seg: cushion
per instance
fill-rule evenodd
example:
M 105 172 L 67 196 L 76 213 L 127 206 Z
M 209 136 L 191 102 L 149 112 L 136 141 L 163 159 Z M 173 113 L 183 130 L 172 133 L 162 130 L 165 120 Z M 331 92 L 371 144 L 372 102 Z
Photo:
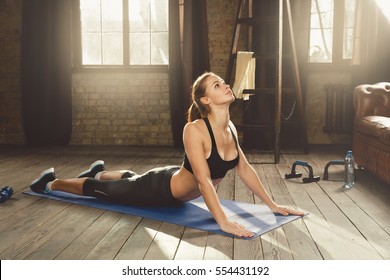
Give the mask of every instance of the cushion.
M 387 139 L 389 138 L 390 118 L 381 116 L 364 116 L 366 117 L 361 117 L 357 119 L 355 124 L 358 131 L 364 134 L 366 134 L 374 137 Z

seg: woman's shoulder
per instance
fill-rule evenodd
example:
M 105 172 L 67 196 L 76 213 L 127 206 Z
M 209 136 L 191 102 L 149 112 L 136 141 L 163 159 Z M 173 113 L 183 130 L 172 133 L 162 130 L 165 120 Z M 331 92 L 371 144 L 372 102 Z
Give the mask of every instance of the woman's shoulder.
M 202 137 L 204 134 L 206 127 L 204 120 L 200 119 L 198 119 L 191 122 L 188 122 L 185 126 L 183 132 L 184 135 L 191 138 L 195 138 Z
M 187 130 L 200 130 L 204 128 L 205 124 L 204 120 L 202 119 L 198 119 L 191 122 L 188 122 L 185 126 L 184 128 Z

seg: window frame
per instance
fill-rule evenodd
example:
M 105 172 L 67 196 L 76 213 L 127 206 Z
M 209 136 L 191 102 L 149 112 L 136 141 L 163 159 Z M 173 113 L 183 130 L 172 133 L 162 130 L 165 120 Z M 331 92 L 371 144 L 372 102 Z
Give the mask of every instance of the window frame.
M 307 64 L 310 70 L 333 70 L 336 68 L 342 70 L 350 70 L 352 66 L 351 65 L 352 59 L 343 59 L 344 37 L 344 32 L 345 0 L 333 0 L 334 4 L 333 25 L 333 31 L 332 54 L 332 62 L 309 62 L 309 54 L 307 57 Z M 308 43 L 307 50 L 308 51 L 310 47 L 310 37 L 311 23 L 310 21 L 308 33 L 309 37 Z M 312 1 L 309 2 L 312 4 Z
M 73 25 L 72 29 L 73 35 L 72 59 L 73 71 L 80 72 L 86 71 L 101 72 L 134 72 L 134 73 L 142 71 L 153 72 L 168 72 L 169 68 L 169 63 L 165 65 L 160 64 L 142 65 L 130 65 L 130 48 L 129 18 L 128 11 L 129 0 L 123 0 L 123 63 L 120 65 L 83 65 L 82 60 L 82 27 L 81 23 L 80 0 L 73 0 L 72 10 L 72 21 Z M 169 37 L 169 27 L 168 29 L 168 39 Z M 168 43 L 168 49 L 169 47 L 169 41 Z

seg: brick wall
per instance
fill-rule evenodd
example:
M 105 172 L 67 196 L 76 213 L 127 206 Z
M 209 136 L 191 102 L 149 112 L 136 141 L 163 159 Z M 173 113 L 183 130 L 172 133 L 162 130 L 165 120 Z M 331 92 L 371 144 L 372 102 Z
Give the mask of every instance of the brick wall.
M 22 123 L 20 95 L 20 51 L 21 29 L 21 0 L 2 0 L 0 3 L 0 86 L 0 144 L 24 144 L 24 137 Z
M 72 144 L 107 144 L 130 145 L 173 145 L 170 116 L 168 73 L 81 73 L 73 73 L 73 123 Z

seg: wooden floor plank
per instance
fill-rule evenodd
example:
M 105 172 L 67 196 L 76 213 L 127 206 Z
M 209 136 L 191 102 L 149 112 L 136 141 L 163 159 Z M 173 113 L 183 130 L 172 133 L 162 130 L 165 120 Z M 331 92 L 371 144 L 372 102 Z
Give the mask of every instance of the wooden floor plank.
M 138 225 L 142 219 L 142 218 L 134 216 L 128 215 L 123 214 L 119 220 L 116 223 L 110 230 L 88 254 L 84 259 L 95 260 L 111 260 L 115 259 L 118 253 L 134 230 Z
M 53 201 L 47 201 L 40 200 L 24 211 L 17 212 L 15 215 L 10 215 L 8 218 L 12 220 L 13 224 L 5 223 L 0 223 L 0 237 L 2 241 L 0 244 L 0 259 L 14 259 L 34 247 L 39 241 L 43 239 L 60 225 L 62 219 L 66 218 L 67 212 L 63 210 L 70 206 L 64 203 L 56 203 Z M 49 207 L 50 212 L 47 211 Z
M 303 184 L 301 179 L 284 179 L 284 174 L 289 172 L 294 160 L 305 160 L 312 164 L 315 174 L 322 177 L 325 164 L 330 160 L 343 158 L 347 150 L 339 147 L 311 147 L 309 154 L 299 154 L 283 153 L 279 164 L 275 165 L 270 155 L 252 151 L 247 156 L 259 174 L 265 186 L 276 202 L 309 212 L 309 215 L 249 241 L 215 234 L 149 219 L 39 198 L 22 194 L 43 169 L 54 166 L 59 177 L 72 177 L 88 167 L 94 160 L 104 159 L 107 169 L 129 169 L 141 173 L 153 167 L 174 164 L 181 165 L 183 150 L 169 147 L 93 146 L 47 147 L 40 148 L 0 146 L 0 179 L 5 184 L 11 184 L 16 192 L 9 201 L 0 205 L 0 259 L 169 259 L 188 260 L 211 259 L 225 260 L 236 259 L 371 259 L 390 259 L 390 220 L 388 216 L 390 209 L 390 187 L 364 170 L 357 170 L 355 188 L 342 192 L 343 166 L 332 166 L 329 170 L 330 181 L 321 180 L 317 183 Z M 217 188 L 219 198 L 254 203 L 262 203 L 252 195 L 233 171 Z M 305 168 L 297 167 L 306 177 L 308 172 Z
M 274 162 L 274 157 L 273 153 L 267 153 L 256 151 L 258 150 L 254 150 L 248 149 L 250 150 L 244 150 L 245 156 L 246 154 L 247 159 L 250 164 L 273 164 Z
M 150 247 L 162 224 L 162 222 L 154 220 L 144 218 L 137 226 L 116 256 L 115 259 L 120 260 L 142 260 L 145 256 Z
M 190 228 L 185 228 L 183 235 L 177 249 L 174 259 L 179 260 L 200 260 L 204 259 L 205 249 L 207 244 L 207 240 L 208 232 Z
M 63 220 L 61 224 L 56 229 L 56 230 L 48 234 L 36 244 L 34 250 L 22 258 L 31 260 L 40 259 L 54 259 L 64 250 L 96 220 L 102 214 L 103 210 L 83 206 L 73 205 L 65 210 L 68 211 L 67 218 Z
M 309 194 L 320 210 L 322 214 L 331 226 L 334 232 L 339 236 L 339 240 L 341 240 L 344 244 L 343 248 L 347 250 L 353 259 L 357 258 L 358 259 L 364 258 L 371 259 L 379 259 L 379 256 L 372 249 L 372 248 L 365 239 L 356 228 L 338 207 L 334 205 L 330 198 L 317 188 L 311 188 L 307 186 L 306 190 Z
M 329 197 L 331 205 L 327 205 L 323 207 L 327 209 L 333 214 L 332 219 L 345 233 L 342 237 L 346 238 L 350 238 L 351 242 L 348 244 L 356 244 L 349 246 L 355 256 L 359 259 L 363 258 L 372 259 L 378 259 L 389 254 L 390 248 L 386 250 L 380 244 L 390 244 L 390 236 L 373 220 L 360 208 L 358 204 L 347 195 L 360 191 L 356 188 L 346 190 L 342 186 L 343 182 L 331 180 L 322 180 L 318 182 L 318 184 L 324 193 Z M 323 162 L 313 160 L 313 166 L 319 168 L 323 165 Z M 327 161 L 326 157 L 324 154 L 320 159 Z M 342 215 L 334 214 L 339 212 L 334 209 L 339 209 Z M 329 216 L 327 220 L 331 219 Z
M 155 237 L 148 251 L 144 258 L 144 259 L 149 260 L 173 260 L 177 250 L 177 248 L 184 231 L 184 227 L 182 226 L 167 223 L 163 223 Z
M 346 192 L 340 191 L 339 185 L 332 182 L 325 182 L 325 181 L 320 184 L 323 188 L 348 219 L 349 219 L 359 232 L 362 238 L 366 239 L 370 244 L 379 254 L 382 258 L 386 259 L 390 259 L 390 235 L 377 223 L 361 208 L 346 194 Z M 363 255 L 360 257 L 365 257 L 370 258 L 369 254 L 365 255 L 363 251 Z M 357 191 L 356 189 L 352 189 L 347 192 L 351 193 Z
M 321 187 L 321 184 L 327 184 L 323 180 L 318 183 L 302 184 L 306 192 L 315 203 L 322 215 L 326 220 L 333 232 L 339 236 L 338 241 L 339 250 L 343 252 L 347 256 L 347 259 L 359 259 L 363 258 L 374 259 L 380 259 L 380 257 L 377 253 L 356 228 L 327 194 Z M 307 157 L 302 157 L 306 161 L 310 162 L 313 167 L 320 166 L 315 159 Z
M 85 259 L 87 255 L 91 252 L 106 234 L 107 234 L 120 218 L 121 214 L 108 211 L 106 211 L 96 220 L 81 234 L 66 248 L 54 259 L 61 260 L 78 260 Z
M 365 212 L 379 225 L 390 235 L 390 218 L 385 214 L 390 212 L 390 196 L 386 194 L 379 192 L 374 192 L 365 187 L 368 186 L 362 183 L 358 181 L 354 183 L 356 187 L 355 189 L 344 193 L 348 196 Z

